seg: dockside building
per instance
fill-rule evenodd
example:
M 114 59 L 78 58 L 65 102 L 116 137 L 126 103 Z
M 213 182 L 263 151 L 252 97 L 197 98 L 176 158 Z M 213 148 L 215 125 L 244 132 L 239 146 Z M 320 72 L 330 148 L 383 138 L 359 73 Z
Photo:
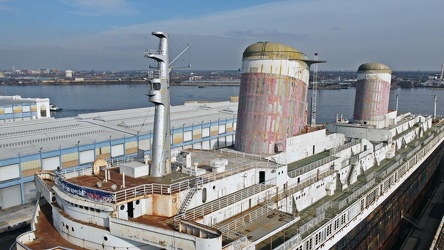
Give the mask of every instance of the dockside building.
M 83 165 L 89 165 L 95 160 L 100 158 L 109 160 L 113 162 L 122 161 L 129 161 L 142 151 L 145 155 L 149 155 L 151 151 L 154 108 L 143 108 L 77 115 L 77 117 L 56 119 L 52 118 L 7 122 L 1 124 L 0 135 L 0 196 L 0 209 L 3 209 L 31 202 L 38 198 L 34 182 L 34 173 L 40 170 L 53 170 L 58 168 L 65 169 Z M 209 150 L 232 145 L 234 141 L 238 102 L 199 103 L 195 102 L 179 106 L 172 107 L 172 148 L 178 152 L 180 148 L 192 148 Z

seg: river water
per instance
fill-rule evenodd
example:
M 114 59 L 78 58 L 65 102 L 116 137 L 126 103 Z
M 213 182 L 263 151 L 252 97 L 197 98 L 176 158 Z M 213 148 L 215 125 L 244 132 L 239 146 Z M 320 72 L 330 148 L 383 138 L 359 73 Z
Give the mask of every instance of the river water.
M 146 95 L 148 87 L 144 84 L 122 84 L 118 85 L 74 85 L 62 86 L 58 85 L 50 86 L 12 86 L 0 85 L 0 95 L 21 95 L 22 97 L 43 98 L 49 98 L 51 101 L 64 110 L 51 115 L 58 118 L 63 117 L 72 117 L 82 113 L 86 113 L 115 110 L 137 108 L 152 106 Z M 423 114 L 433 114 L 434 106 L 434 95 L 437 95 L 438 100 L 437 105 L 437 115 L 444 115 L 444 89 L 433 90 L 426 88 L 418 88 L 416 89 L 397 89 L 391 91 L 389 109 L 395 109 L 396 95 L 399 95 L 399 111 L 402 113 L 409 112 Z M 353 114 L 353 110 L 355 94 L 355 87 L 350 89 L 334 90 L 318 90 L 317 101 L 317 123 L 325 123 L 334 121 L 336 114 L 343 114 L 344 118 L 351 119 Z M 180 105 L 187 101 L 228 101 L 231 96 L 237 96 L 239 92 L 239 87 L 228 86 L 224 87 L 210 87 L 200 88 L 193 86 L 171 86 L 171 106 Z M 310 100 L 312 91 L 308 91 L 308 99 Z

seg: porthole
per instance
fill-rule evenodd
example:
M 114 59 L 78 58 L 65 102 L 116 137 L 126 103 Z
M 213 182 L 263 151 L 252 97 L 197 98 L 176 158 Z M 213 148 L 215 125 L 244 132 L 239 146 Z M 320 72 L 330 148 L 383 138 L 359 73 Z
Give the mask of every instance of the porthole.
M 120 210 L 124 210 L 125 209 L 125 205 L 121 205 L 120 208 Z
M 66 229 L 69 230 L 69 226 L 67 225 L 66 224 Z
M 215 186 L 213 186 L 213 190 L 215 190 Z
M 138 205 L 140 204 L 140 200 L 136 200 L 135 204 Z
M 103 236 L 103 240 L 106 241 L 108 240 L 107 236 Z

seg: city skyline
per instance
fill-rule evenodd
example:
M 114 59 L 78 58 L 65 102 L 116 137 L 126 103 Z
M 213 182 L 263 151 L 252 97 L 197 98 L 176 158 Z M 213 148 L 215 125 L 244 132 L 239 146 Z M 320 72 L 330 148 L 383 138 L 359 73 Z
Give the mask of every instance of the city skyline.
M 345 0 L 331 1 L 324 0 L 306 1 L 240 1 L 209 2 L 205 1 L 186 2 L 182 1 L 155 2 L 126 0 L 54 0 L 50 1 L 0 0 L 0 14 L 2 38 L 0 42 L 0 70 L 23 69 L 56 68 L 64 69 L 135 70 L 145 70 L 152 62 L 143 56 L 144 50 L 157 48 L 157 40 L 150 35 L 152 31 L 163 31 L 170 34 L 171 59 L 175 57 L 190 43 L 192 49 L 172 66 L 181 67 L 191 63 L 193 70 L 233 70 L 241 68 L 242 51 L 250 44 L 261 41 L 271 41 L 291 46 L 304 53 L 311 59 L 317 51 L 321 60 L 327 60 L 326 64 L 319 65 L 321 70 L 356 70 L 360 64 L 375 61 L 383 63 L 395 70 L 410 70 L 439 71 L 444 60 L 444 51 L 441 47 L 444 40 L 444 33 L 442 29 L 444 2 L 437 0 L 422 2 L 411 0 L 396 0 L 388 2 L 380 0 L 369 2 Z

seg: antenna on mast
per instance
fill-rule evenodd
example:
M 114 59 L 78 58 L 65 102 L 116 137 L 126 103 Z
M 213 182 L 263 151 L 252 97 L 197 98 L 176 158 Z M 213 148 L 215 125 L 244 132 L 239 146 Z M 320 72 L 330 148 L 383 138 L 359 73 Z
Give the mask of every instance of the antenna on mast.
M 170 63 L 170 68 L 171 66 L 183 53 L 191 47 L 191 44 L 187 44 L 187 47 L 173 59 Z M 190 62 L 186 67 L 190 68 L 191 66 Z M 179 68 L 185 68 L 185 66 L 181 67 Z
M 312 91 L 311 108 L 312 106 L 311 115 L 311 127 L 315 127 L 316 125 L 316 112 L 317 106 L 316 108 L 317 96 L 317 80 L 318 82 L 317 75 L 317 66 L 318 68 L 316 61 L 318 61 L 318 53 L 315 53 L 314 62 L 315 60 L 313 72 Z

